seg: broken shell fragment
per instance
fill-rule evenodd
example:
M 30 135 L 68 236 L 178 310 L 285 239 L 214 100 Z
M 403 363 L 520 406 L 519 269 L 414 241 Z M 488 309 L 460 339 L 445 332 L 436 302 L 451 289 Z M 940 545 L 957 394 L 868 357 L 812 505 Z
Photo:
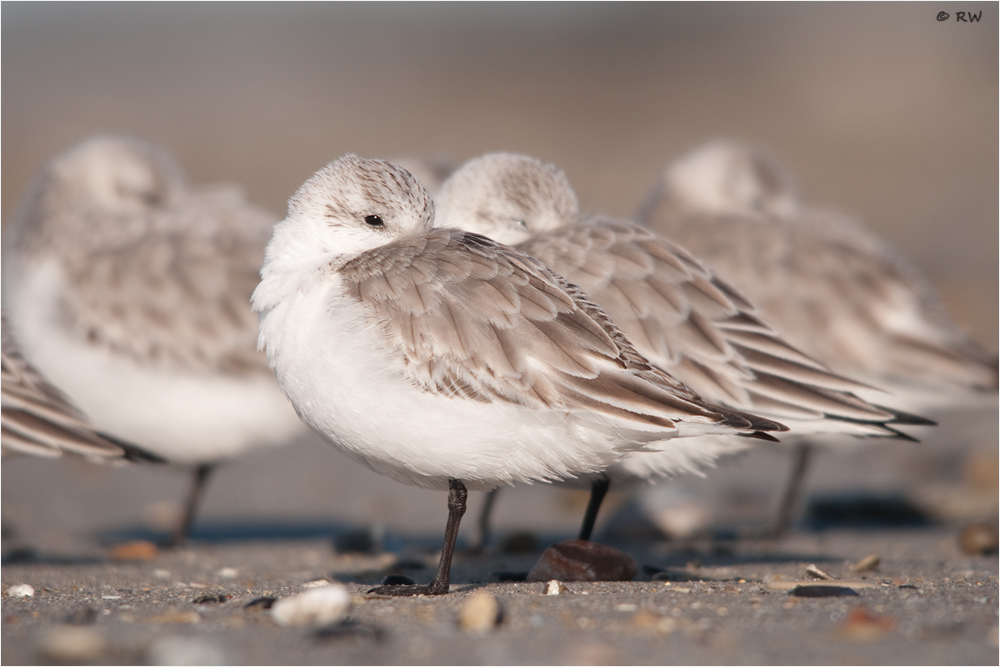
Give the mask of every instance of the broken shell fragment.
M 544 591 L 544 595 L 559 595 L 569 593 L 569 589 L 563 582 L 556 580 L 551 580 L 546 583 Z
M 346 588 L 339 585 L 330 585 L 310 589 L 298 594 L 276 601 L 270 609 L 271 615 L 276 623 L 283 626 L 309 626 L 322 627 L 334 625 L 342 621 L 350 611 L 352 599 Z
M 832 580 L 835 578 L 819 568 L 814 564 L 809 564 L 805 570 L 808 577 L 820 580 Z
M 862 559 L 850 567 L 851 571 L 859 573 L 864 572 L 873 571 L 879 567 L 880 563 L 880 557 L 876 554 L 872 554 Z

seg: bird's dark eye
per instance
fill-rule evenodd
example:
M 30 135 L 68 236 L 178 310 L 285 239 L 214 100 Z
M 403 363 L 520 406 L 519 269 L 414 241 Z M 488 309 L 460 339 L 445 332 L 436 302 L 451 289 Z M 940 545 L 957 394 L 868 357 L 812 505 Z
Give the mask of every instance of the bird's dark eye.
M 377 215 L 367 215 L 365 218 L 365 222 L 370 226 L 379 228 L 384 226 L 384 223 L 381 217 Z

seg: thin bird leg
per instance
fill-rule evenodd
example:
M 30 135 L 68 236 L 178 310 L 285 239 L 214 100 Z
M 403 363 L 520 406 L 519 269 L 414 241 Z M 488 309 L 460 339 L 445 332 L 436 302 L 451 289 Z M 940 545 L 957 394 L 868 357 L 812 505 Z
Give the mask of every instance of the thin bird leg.
M 456 479 L 449 479 L 449 495 L 448 502 L 449 514 L 445 532 L 444 543 L 437 572 L 432 582 L 428 586 L 406 585 L 384 585 L 368 590 L 369 594 L 394 596 L 439 595 L 448 594 L 450 570 L 461 519 L 465 512 L 468 492 L 462 482 Z
M 775 524 L 770 533 L 771 539 L 777 539 L 786 534 L 792 521 L 793 512 L 798 502 L 807 470 L 814 448 L 807 443 L 800 443 L 794 448 L 793 459 L 793 464 L 790 477 L 779 508 Z
M 202 464 L 195 469 L 192 484 L 190 488 L 184 510 L 183 518 L 181 522 L 164 545 L 167 548 L 174 548 L 184 545 L 189 538 L 197 511 L 208 479 L 215 468 L 215 464 Z
M 610 481 L 607 477 L 601 476 L 594 480 L 591 487 L 591 494 L 580 531 L 579 535 L 579 539 L 589 541 L 596 521 L 597 515 L 610 485 Z
M 478 535 L 473 543 L 467 550 L 475 555 L 482 552 L 491 539 L 491 523 L 493 510 L 500 488 L 498 487 L 488 492 L 485 497 L 478 521 Z

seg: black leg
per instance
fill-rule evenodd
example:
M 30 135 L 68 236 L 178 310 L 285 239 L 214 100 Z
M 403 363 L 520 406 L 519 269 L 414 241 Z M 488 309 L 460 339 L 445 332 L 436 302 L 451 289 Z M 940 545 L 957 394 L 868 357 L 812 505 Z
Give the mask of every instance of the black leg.
M 444 543 L 437 572 L 432 582 L 426 586 L 402 585 L 384 585 L 371 589 L 368 593 L 395 596 L 432 595 L 442 595 L 448 593 L 450 570 L 461 519 L 465 512 L 468 492 L 462 482 L 456 479 L 450 479 L 448 504 L 449 514 L 445 532 Z
M 477 554 L 482 552 L 491 539 L 491 522 L 493 509 L 500 489 L 499 487 L 488 492 L 485 497 L 478 521 L 478 534 L 475 541 L 467 551 Z
M 208 479 L 215 468 L 215 464 L 202 464 L 196 468 L 185 506 L 182 520 L 164 546 L 168 548 L 178 547 L 185 544 L 190 534 L 199 505 Z
M 590 499 L 586 511 L 579 535 L 579 539 L 584 540 L 590 540 L 599 510 L 610 485 L 610 480 L 603 476 L 597 478 L 592 482 Z
M 794 510 L 800 496 L 809 462 L 814 448 L 807 443 L 796 444 L 793 454 L 793 464 L 790 477 L 779 508 L 776 521 L 770 535 L 773 540 L 784 535 L 791 524 Z

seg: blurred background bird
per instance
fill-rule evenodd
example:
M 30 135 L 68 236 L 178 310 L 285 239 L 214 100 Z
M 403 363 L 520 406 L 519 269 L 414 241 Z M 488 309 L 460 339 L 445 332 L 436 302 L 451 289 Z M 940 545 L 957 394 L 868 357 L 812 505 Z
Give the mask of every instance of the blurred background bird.
M 468 161 L 445 181 L 438 196 L 438 226 L 453 226 L 488 235 L 536 258 L 580 288 L 606 311 L 643 355 L 709 401 L 781 421 L 790 431 L 779 436 L 784 443 L 819 434 L 909 439 L 894 427 L 900 423 L 929 425 L 929 420 L 870 404 L 853 394 L 871 387 L 833 373 L 786 342 L 762 320 L 755 306 L 741 296 L 738 283 L 724 283 L 708 266 L 666 237 L 630 222 L 579 214 L 576 197 L 564 173 L 557 167 L 523 155 L 493 153 Z M 588 540 L 608 483 L 647 481 L 700 470 L 673 465 L 667 453 L 641 456 L 631 455 L 592 481 L 592 492 L 580 537 Z M 731 438 L 711 436 L 689 443 L 705 462 L 742 451 L 746 446 Z
M 194 477 L 180 522 L 169 537 L 169 545 L 183 544 L 189 534 L 203 489 L 216 463 L 255 447 L 284 444 L 303 427 L 281 394 L 262 354 L 256 351 L 256 318 L 248 306 L 274 219 L 248 203 L 240 191 L 231 187 L 192 188 L 179 167 L 167 153 L 144 139 L 101 134 L 70 147 L 47 162 L 34 181 L 5 237 L 3 301 L 26 358 L 47 375 L 105 433 L 129 442 L 166 461 L 194 468 Z
M 787 168 L 761 149 L 721 139 L 695 149 L 664 168 L 660 180 L 641 206 L 637 217 L 649 227 L 689 247 L 751 299 L 782 336 L 835 371 L 869 384 L 880 391 L 859 391 L 867 399 L 907 412 L 936 415 L 943 411 L 997 404 L 998 359 L 957 326 L 921 273 L 890 246 L 848 216 L 803 205 L 795 193 Z M 780 507 L 775 531 L 787 530 L 812 451 L 807 443 L 797 446 L 795 465 Z

